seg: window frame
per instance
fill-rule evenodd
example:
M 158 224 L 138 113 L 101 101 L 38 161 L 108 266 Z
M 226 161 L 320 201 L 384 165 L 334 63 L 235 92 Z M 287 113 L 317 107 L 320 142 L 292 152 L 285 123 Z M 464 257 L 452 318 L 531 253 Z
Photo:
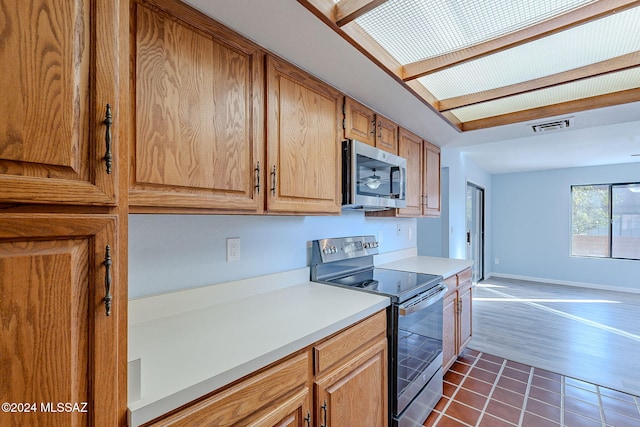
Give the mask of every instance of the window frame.
M 589 184 L 574 184 L 570 186 L 570 202 L 571 206 L 570 221 L 570 256 L 578 258 L 612 259 L 625 260 L 640 261 L 640 258 L 617 257 L 613 256 L 613 213 L 614 209 L 613 202 L 613 191 L 614 187 L 622 187 L 632 185 L 640 185 L 640 182 L 634 182 L 609 183 Z M 607 186 L 608 194 L 608 223 L 607 227 L 608 247 L 608 256 L 574 254 L 573 232 L 574 218 L 574 202 L 573 198 L 574 192 L 574 188 L 579 187 L 599 187 Z

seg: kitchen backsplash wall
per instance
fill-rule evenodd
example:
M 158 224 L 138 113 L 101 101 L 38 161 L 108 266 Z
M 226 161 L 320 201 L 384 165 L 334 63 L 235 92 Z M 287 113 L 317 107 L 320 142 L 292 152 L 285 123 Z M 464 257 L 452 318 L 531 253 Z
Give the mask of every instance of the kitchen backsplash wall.
M 315 239 L 353 235 L 381 235 L 380 253 L 389 252 L 416 247 L 416 218 L 365 218 L 363 212 L 346 212 L 339 216 L 255 216 L 233 215 L 129 215 L 129 299 L 203 286 L 305 267 L 310 263 L 310 242 Z M 240 237 L 240 261 L 226 262 L 226 239 L 230 237 Z

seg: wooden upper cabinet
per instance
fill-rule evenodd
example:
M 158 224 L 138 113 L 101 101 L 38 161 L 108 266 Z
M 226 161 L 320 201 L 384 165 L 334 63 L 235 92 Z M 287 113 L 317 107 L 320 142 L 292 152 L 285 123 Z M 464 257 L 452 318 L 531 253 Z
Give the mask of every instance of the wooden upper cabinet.
M 367 107 L 348 97 L 344 97 L 344 137 L 347 139 L 354 139 L 375 147 L 376 139 L 376 119 L 375 112 Z
M 402 208 L 398 209 L 398 216 L 422 216 L 422 212 L 424 196 L 423 179 L 423 142 L 421 138 L 405 129 L 400 128 L 399 133 L 399 156 L 407 159 L 406 180 L 406 208 Z
M 132 58 L 134 63 L 132 89 L 134 134 L 131 139 L 130 205 L 134 207 L 152 207 L 227 210 L 259 212 L 263 209 L 264 175 L 263 157 L 264 153 L 264 55 L 260 48 L 181 2 L 169 0 L 158 0 L 154 2 L 136 1 L 132 8 Z
M 373 111 L 369 108 L 346 96 L 344 102 L 344 120 L 343 124 L 344 130 L 344 137 L 348 139 L 353 139 L 392 153 L 398 156 L 398 125 Z
M 0 202 L 48 203 L 82 205 L 116 205 L 117 177 L 120 169 L 116 164 L 121 118 L 119 80 L 127 75 L 121 70 L 128 60 L 119 56 L 119 43 L 123 42 L 120 32 L 126 31 L 126 20 L 120 18 L 122 2 L 110 0 L 32 0 L 3 2 L 1 15 L 0 70 L 0 112 Z M 108 173 L 105 159 L 109 137 L 113 162 Z M 107 105 L 110 104 L 111 126 L 106 125 Z
M 114 426 L 121 425 L 125 408 L 119 406 L 119 389 L 126 391 L 126 384 L 118 384 L 119 371 L 126 356 L 126 346 L 118 346 L 118 324 L 123 321 L 120 316 L 126 314 L 126 291 L 117 280 L 119 263 L 116 229 L 117 217 L 104 215 L 48 215 L 32 214 L 0 215 L 0 312 L 3 318 L 0 333 L 0 377 L 0 398 L 1 402 L 34 403 L 37 407 L 30 412 L 14 413 L 0 412 L 0 426 Z M 110 292 L 112 296 L 110 316 L 106 315 L 105 299 L 108 276 L 111 278 Z M 78 410 L 69 412 L 57 407 L 58 402 L 78 403 Z M 110 260 L 107 264 L 107 245 Z
M 267 208 L 270 212 L 293 213 L 340 213 L 341 207 L 341 149 L 342 94 L 335 89 L 281 60 L 267 56 L 267 186 Z
M 391 121 L 380 115 L 376 115 L 376 146 L 381 149 L 397 155 L 398 153 L 398 125 Z
M 441 163 L 440 148 L 425 141 L 424 144 L 424 186 L 425 190 L 424 209 L 423 215 L 427 216 L 440 216 L 441 210 Z

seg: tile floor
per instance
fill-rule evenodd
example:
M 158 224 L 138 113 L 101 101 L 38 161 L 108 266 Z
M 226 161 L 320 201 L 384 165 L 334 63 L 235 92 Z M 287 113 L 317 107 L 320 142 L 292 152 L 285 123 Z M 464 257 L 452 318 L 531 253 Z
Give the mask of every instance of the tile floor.
M 467 348 L 445 375 L 444 395 L 423 425 L 429 427 L 469 426 L 486 427 L 511 427 L 515 426 L 530 427 L 640 427 L 640 397 L 634 396 L 596 385 L 473 350 Z

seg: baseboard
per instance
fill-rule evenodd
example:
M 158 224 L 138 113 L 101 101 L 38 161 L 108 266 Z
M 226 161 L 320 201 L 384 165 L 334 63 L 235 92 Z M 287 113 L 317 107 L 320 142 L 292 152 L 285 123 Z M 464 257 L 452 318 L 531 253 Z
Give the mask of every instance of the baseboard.
M 493 277 L 509 279 L 522 280 L 555 284 L 560 285 L 594 289 L 610 291 L 623 292 L 636 294 L 640 294 L 640 288 L 636 288 L 620 287 L 608 285 L 583 282 L 578 282 L 536 277 L 518 275 L 499 273 L 492 273 L 494 272 L 488 274 L 485 280 Z

